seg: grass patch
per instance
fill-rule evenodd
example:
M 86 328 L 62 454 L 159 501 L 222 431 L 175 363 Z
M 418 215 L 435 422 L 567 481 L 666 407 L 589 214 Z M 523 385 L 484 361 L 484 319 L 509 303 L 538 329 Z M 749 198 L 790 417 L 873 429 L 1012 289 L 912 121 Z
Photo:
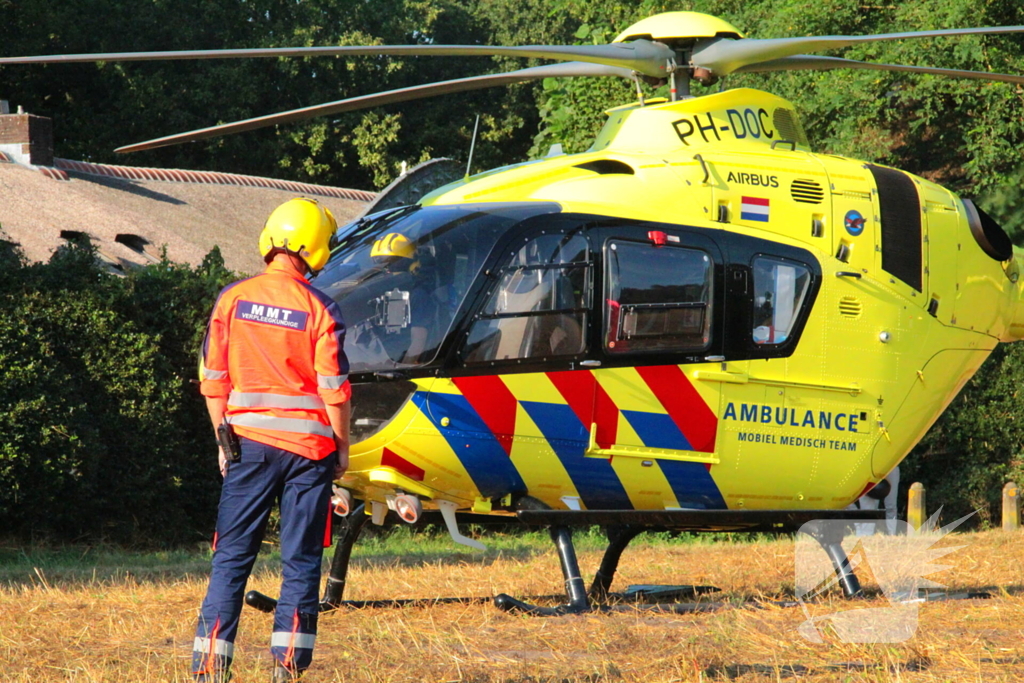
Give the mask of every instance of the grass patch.
M 207 544 L 168 550 L 138 550 L 110 545 L 84 546 L 37 546 L 19 547 L 9 542 L 0 547 L 0 587 L 68 584 L 113 583 L 129 580 L 140 582 L 163 582 L 193 579 L 208 576 L 211 553 Z M 479 526 L 468 527 L 464 532 L 488 546 L 487 551 L 481 552 L 453 543 L 445 530 L 438 527 L 416 528 L 401 526 L 368 531 L 357 543 L 353 552 L 353 566 L 396 566 L 411 567 L 435 564 L 491 564 L 500 557 L 524 560 L 548 553 L 554 558 L 553 545 L 546 531 L 495 531 Z M 637 538 L 630 547 L 666 548 L 691 545 L 754 544 L 775 538 L 759 534 L 691 534 L 648 533 Z M 602 551 L 608 542 L 601 529 L 591 526 L 574 531 L 574 542 L 579 553 Z M 265 541 L 254 571 L 276 571 L 281 564 L 277 540 L 272 538 Z M 326 549 L 324 563 L 327 571 L 333 550 Z
M 131 580 L 140 581 L 159 581 L 183 579 L 208 573 L 210 553 L 208 549 L 184 549 L 138 552 L 114 546 L 76 546 L 19 548 L 8 546 L 0 548 L 0 587 L 32 585 L 58 585 L 70 583 L 117 583 Z
M 541 683 L 627 683 L 680 681 L 928 681 L 1018 681 L 1024 679 L 1024 649 L 1020 645 L 1020 624 L 1024 622 L 1024 533 L 958 534 L 964 547 L 942 560 L 952 568 L 929 577 L 957 591 L 989 590 L 993 599 L 921 604 L 916 634 L 906 642 L 886 644 L 843 643 L 827 632 L 823 643 L 811 643 L 798 634 L 807 614 L 772 601 L 793 593 L 793 541 L 646 536 L 625 553 L 613 590 L 634 583 L 687 583 L 719 586 L 723 592 L 707 598 L 728 604 L 712 614 L 655 614 L 632 611 L 546 619 L 501 613 L 488 602 L 399 609 L 340 610 L 321 616 L 315 660 L 306 683 Z M 204 590 L 208 552 L 195 549 L 137 554 L 112 548 L 7 548 L 0 549 L 0 570 L 30 576 L 0 588 L 0 653 L 5 683 L 187 681 L 194 622 Z M 456 551 L 444 534 L 403 531 L 359 544 L 345 596 L 355 600 L 457 596 L 489 597 L 503 591 L 521 597 L 560 593 L 563 587 L 557 560 L 545 533 L 488 535 L 489 552 Z M 245 608 L 236 645 L 236 679 L 240 682 L 268 679 L 270 666 L 267 641 L 273 627 L 271 616 Z M 250 582 L 250 588 L 275 596 L 280 579 L 274 546 L 269 546 Z M 589 580 L 601 559 L 602 538 L 597 531 L 578 533 L 580 568 Z M 810 606 L 814 615 L 889 605 L 877 597 L 850 603 L 832 595 Z M 61 572 L 85 574 L 86 582 L 61 584 L 50 577 Z M 159 577 L 168 566 L 180 574 L 146 582 L 137 573 Z M 867 571 L 861 578 L 870 590 L 872 581 Z M 40 566 L 47 583 L 33 573 Z

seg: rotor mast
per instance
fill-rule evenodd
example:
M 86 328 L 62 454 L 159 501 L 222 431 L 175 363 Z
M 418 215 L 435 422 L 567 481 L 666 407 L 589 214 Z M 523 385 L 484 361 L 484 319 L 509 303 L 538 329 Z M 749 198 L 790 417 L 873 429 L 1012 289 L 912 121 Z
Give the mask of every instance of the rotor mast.
M 669 12 L 646 18 L 630 26 L 613 40 L 613 44 L 637 41 L 649 41 L 673 51 L 674 57 L 666 65 L 665 70 L 669 88 L 669 99 L 674 102 L 691 96 L 690 83 L 694 79 L 705 84 L 713 83 L 715 79 L 713 72 L 693 63 L 693 53 L 701 41 L 714 40 L 722 38 L 740 39 L 744 36 L 735 26 L 719 18 L 696 12 Z M 655 81 L 648 80 L 652 85 Z

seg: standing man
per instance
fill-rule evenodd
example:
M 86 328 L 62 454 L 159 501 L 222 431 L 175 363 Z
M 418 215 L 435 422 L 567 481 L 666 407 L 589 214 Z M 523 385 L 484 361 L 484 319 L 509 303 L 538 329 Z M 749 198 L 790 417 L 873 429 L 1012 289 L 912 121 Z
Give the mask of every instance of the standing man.
M 259 549 L 272 505 L 280 501 L 280 540 L 283 576 L 270 645 L 275 664 L 272 681 L 279 683 L 296 680 L 311 663 L 319 608 L 318 594 L 332 480 L 341 476 L 348 466 L 350 390 L 347 359 L 343 351 L 345 328 L 338 305 L 307 282 L 304 275 L 322 269 L 329 257 L 329 241 L 337 226 L 332 214 L 314 200 L 297 198 L 280 205 L 269 217 L 258 242 L 267 267 L 263 274 L 228 285 L 215 303 L 204 343 L 201 387 L 215 431 L 226 423 L 239 441 L 240 457 L 236 460 L 222 446 L 218 458 L 224 481 L 219 506 L 210 581 L 198 622 L 193 655 L 193 672 L 197 682 L 228 681 L 245 587 Z

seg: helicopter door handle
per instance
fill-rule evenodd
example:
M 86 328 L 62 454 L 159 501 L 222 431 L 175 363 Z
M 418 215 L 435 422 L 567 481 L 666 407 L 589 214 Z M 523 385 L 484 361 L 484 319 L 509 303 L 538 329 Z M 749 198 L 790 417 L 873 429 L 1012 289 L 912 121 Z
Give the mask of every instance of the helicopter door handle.
M 579 363 L 581 367 L 600 367 L 602 364 L 600 360 L 584 360 Z
M 854 278 L 859 280 L 863 277 L 860 273 L 848 271 L 836 271 L 836 277 L 849 277 Z
M 705 174 L 703 179 L 701 183 L 707 185 L 710 178 L 710 172 L 708 167 L 706 163 L 701 154 L 696 154 L 693 158 L 700 163 L 701 167 Z

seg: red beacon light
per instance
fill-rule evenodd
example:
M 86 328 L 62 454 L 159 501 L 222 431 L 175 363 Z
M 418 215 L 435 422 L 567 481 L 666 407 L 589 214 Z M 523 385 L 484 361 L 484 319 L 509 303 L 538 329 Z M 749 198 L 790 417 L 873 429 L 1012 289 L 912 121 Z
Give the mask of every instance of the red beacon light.
M 666 233 L 662 231 L 653 230 L 648 232 L 648 237 L 654 245 L 659 247 L 664 245 L 667 243 L 668 237 Z

